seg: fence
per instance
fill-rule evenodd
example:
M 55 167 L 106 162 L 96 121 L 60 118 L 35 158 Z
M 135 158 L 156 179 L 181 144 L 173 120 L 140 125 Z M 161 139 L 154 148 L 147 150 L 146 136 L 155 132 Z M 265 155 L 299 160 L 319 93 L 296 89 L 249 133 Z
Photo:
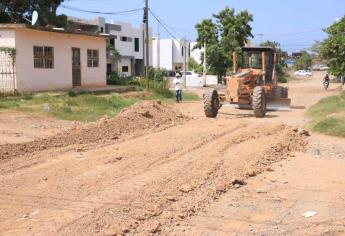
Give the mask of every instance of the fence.
M 9 50 L 0 50 L 0 94 L 7 94 L 15 92 L 16 87 L 15 84 L 15 71 L 14 48 L 12 52 L 11 49 L 7 49 Z

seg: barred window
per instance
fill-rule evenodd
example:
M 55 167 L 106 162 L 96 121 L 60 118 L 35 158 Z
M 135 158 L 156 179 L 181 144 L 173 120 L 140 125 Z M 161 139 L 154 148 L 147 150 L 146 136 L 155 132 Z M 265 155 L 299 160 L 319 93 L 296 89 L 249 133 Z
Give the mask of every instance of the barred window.
M 87 52 L 87 63 L 88 67 L 99 67 L 99 50 L 88 49 Z
M 35 46 L 33 47 L 34 55 L 34 68 L 43 68 L 50 69 L 54 68 L 54 51 L 53 47 L 39 46 Z

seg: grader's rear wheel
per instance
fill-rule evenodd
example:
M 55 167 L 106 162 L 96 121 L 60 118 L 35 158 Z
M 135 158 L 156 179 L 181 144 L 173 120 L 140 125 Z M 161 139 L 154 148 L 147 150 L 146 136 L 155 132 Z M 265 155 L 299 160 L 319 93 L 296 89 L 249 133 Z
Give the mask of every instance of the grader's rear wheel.
M 253 93 L 252 101 L 252 105 L 254 112 L 255 117 L 259 118 L 264 117 L 265 117 L 266 113 L 266 98 L 265 89 L 262 87 L 258 86 L 254 88 Z
M 277 98 L 288 98 L 288 88 L 280 86 L 279 86 L 275 88 L 274 89 L 274 97 Z
M 211 118 L 216 118 L 218 113 L 219 105 L 219 96 L 217 90 L 213 90 L 204 94 L 203 98 L 204 102 L 204 110 L 206 117 Z
M 288 88 L 287 87 L 283 87 L 283 97 L 281 98 L 288 98 L 289 97 L 288 94 Z

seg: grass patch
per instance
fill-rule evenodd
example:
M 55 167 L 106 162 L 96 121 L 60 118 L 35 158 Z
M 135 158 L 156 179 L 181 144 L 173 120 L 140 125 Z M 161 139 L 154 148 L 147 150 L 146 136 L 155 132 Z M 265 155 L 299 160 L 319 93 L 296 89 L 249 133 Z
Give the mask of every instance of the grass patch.
M 89 93 L 77 94 L 69 92 L 70 93 L 44 93 L 33 95 L 31 94 L 21 95 L 10 97 L 0 97 L 0 110 L 5 109 L 12 109 L 27 112 L 39 112 L 47 114 L 59 119 L 65 120 L 86 121 L 84 122 L 94 121 L 106 115 L 110 117 L 114 116 L 123 109 L 134 104 L 135 103 L 144 100 L 161 100 L 167 103 L 174 101 L 174 93 L 163 93 L 152 92 L 146 93 L 140 91 L 138 96 L 129 96 L 112 93 L 100 95 L 92 94 Z M 201 99 L 195 94 L 186 92 L 184 96 L 185 101 L 193 101 Z
M 314 131 L 329 135 L 340 137 L 345 137 L 345 92 L 343 92 L 337 96 L 333 96 L 322 99 L 308 110 L 307 115 L 311 120 L 311 126 Z

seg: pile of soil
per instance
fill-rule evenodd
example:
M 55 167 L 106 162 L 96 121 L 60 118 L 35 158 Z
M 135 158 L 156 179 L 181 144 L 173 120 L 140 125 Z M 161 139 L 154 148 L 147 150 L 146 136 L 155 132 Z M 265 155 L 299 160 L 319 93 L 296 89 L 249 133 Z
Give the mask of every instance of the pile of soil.
M 21 155 L 51 148 L 64 147 L 76 144 L 80 145 L 101 142 L 107 140 L 116 140 L 120 138 L 120 136 L 149 129 L 151 130 L 158 129 L 162 126 L 168 126 L 180 123 L 188 118 L 181 113 L 172 108 L 171 106 L 163 104 L 159 101 L 146 101 L 144 102 L 138 103 L 124 110 L 114 118 L 103 118 L 96 122 L 80 125 L 74 128 L 51 137 L 36 140 L 32 142 L 17 144 L 8 144 L 0 146 L 0 160 Z

